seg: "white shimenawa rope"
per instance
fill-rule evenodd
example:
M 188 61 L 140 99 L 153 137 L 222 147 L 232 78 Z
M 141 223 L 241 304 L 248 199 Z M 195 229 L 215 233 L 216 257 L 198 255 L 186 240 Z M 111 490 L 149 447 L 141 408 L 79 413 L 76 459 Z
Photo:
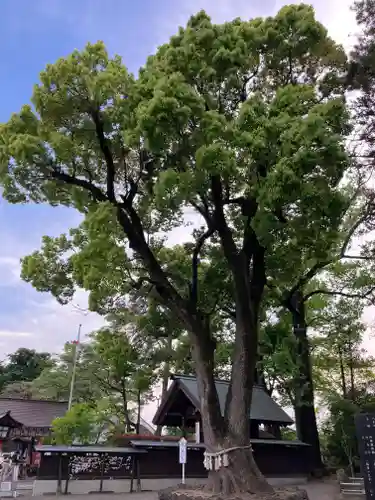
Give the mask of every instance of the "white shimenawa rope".
M 239 446 L 223 449 L 217 452 L 210 452 L 204 451 L 204 466 L 206 470 L 218 470 L 222 467 L 229 467 L 229 459 L 228 455 L 231 451 L 247 449 L 252 449 L 251 444 L 246 446 Z

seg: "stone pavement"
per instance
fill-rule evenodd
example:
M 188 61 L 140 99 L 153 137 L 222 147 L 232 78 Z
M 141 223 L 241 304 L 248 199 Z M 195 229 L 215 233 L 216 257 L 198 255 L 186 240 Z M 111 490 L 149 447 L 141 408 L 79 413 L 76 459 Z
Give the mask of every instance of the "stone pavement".
M 299 487 L 306 490 L 309 496 L 309 500 L 336 500 L 338 497 L 338 486 L 335 480 L 323 480 L 319 481 L 312 481 Z M 100 500 L 113 498 L 113 500 L 157 500 L 157 492 L 153 491 L 145 491 L 140 493 L 108 494 L 90 494 L 88 500 Z M 38 496 L 30 497 L 22 496 L 22 500 L 30 499 L 31 500 L 46 500 L 55 495 L 49 495 L 47 496 Z M 71 494 L 66 498 L 69 500 L 83 500 L 83 497 L 88 495 L 75 495 Z

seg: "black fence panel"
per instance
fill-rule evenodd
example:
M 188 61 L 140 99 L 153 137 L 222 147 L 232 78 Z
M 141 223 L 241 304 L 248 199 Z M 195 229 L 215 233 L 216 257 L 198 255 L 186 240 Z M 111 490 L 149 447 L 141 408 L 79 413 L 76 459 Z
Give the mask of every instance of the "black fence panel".
M 254 457 L 262 473 L 268 476 L 294 476 L 307 475 L 311 472 L 310 457 L 310 447 L 300 445 L 273 443 L 253 443 Z M 62 456 L 62 479 L 98 479 L 101 474 L 101 464 L 103 459 L 103 478 L 123 479 L 132 477 L 132 457 L 125 455 L 117 456 L 113 455 L 101 457 L 97 454 L 81 454 L 76 453 Z M 145 446 L 146 453 L 138 455 L 140 477 L 144 479 L 157 478 L 176 478 L 181 477 L 181 466 L 178 459 L 178 447 Z M 187 478 L 204 478 L 208 476 L 203 464 L 203 448 L 188 448 L 185 472 Z M 38 475 L 39 479 L 57 479 L 59 464 L 58 454 L 43 454 Z

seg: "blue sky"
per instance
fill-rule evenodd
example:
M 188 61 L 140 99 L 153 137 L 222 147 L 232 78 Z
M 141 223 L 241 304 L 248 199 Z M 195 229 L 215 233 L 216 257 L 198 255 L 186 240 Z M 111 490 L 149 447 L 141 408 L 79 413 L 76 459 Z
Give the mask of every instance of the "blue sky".
M 21 105 L 28 102 L 39 74 L 46 64 L 68 54 L 76 48 L 80 49 L 89 41 L 103 40 L 111 53 L 119 53 L 131 71 L 136 72 L 151 52 L 177 30 L 178 25 L 185 24 L 190 15 L 204 7 L 217 23 L 239 16 L 245 18 L 261 15 L 271 15 L 286 2 L 274 0 L 160 0 L 68 0 L 0 0 L 0 38 L 2 58 L 0 69 L 1 93 L 0 122 L 6 121 L 12 112 L 17 112 Z M 77 214 L 67 209 L 52 208 L 47 206 L 10 206 L 0 198 L 0 359 L 5 358 L 6 354 L 21 346 L 57 351 L 65 341 L 73 338 L 79 323 L 83 323 L 83 331 L 87 332 L 100 325 L 102 320 L 94 314 L 85 314 L 74 306 L 61 307 L 47 294 L 38 293 L 19 279 L 19 258 L 38 248 L 43 234 L 58 235 L 77 223 Z M 349 10 L 350 0 L 318 0 L 311 2 L 316 7 L 318 18 L 327 25 L 332 36 L 342 43 L 347 44 L 347 32 L 354 28 L 353 17 Z M 75 302 L 83 309 L 86 305 L 86 295 L 80 292 Z

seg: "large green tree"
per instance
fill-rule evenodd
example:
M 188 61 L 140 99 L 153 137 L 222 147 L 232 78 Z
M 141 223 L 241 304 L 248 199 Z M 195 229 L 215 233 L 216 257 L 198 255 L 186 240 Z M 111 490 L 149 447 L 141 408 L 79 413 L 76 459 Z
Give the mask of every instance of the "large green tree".
M 136 81 L 126 70 L 119 57 L 109 58 L 101 42 L 47 67 L 33 93 L 34 110 L 27 105 L 0 128 L 0 174 L 4 196 L 11 202 L 43 202 L 73 206 L 85 216 L 81 227 L 69 237 L 44 241 L 58 257 L 78 246 L 80 251 L 66 259 L 58 280 L 46 286 L 41 258 L 27 259 L 25 272 L 39 289 L 47 289 L 62 297 L 70 295 L 74 281 L 91 291 L 91 303 L 100 311 L 104 297 L 115 297 L 125 305 L 130 289 L 145 287 L 177 318 L 189 336 L 201 400 L 202 425 L 208 452 L 228 451 L 229 465 L 211 473 L 210 487 L 222 493 L 271 491 L 271 487 L 259 472 L 249 446 L 249 414 L 257 353 L 259 321 L 265 284 L 326 255 L 336 237 L 347 198 L 337 187 L 348 166 L 343 140 L 349 129 L 340 77 L 345 63 L 344 51 L 329 38 L 324 27 L 315 20 L 312 7 L 299 5 L 284 7 L 275 17 L 213 25 L 205 13 L 199 13 L 148 61 Z M 208 288 L 207 276 L 214 280 L 218 271 L 226 277 L 234 307 L 230 319 L 234 334 L 230 387 L 223 415 L 215 388 L 216 323 L 211 324 L 213 305 L 225 290 Z M 172 253 L 165 247 L 165 233 L 182 226 L 186 209 L 195 211 L 199 229 Z M 204 253 L 204 244 L 209 241 L 209 251 Z M 186 283 L 187 268 L 191 276 Z M 120 258 L 124 265 L 116 267 Z

